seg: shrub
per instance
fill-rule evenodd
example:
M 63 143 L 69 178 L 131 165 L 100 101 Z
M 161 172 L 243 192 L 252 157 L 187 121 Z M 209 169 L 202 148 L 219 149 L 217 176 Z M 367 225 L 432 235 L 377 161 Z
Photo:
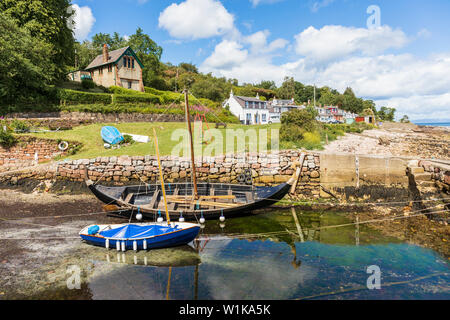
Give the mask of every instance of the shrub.
M 8 149 L 12 147 L 17 143 L 17 139 L 16 138 L 11 132 L 5 131 L 2 129 L 0 129 L 0 145 L 5 148 Z
M 83 79 L 81 82 L 81 84 L 82 88 L 87 89 L 93 89 L 95 86 L 95 82 L 94 84 L 93 80 L 89 79 Z
M 313 114 L 305 110 L 293 110 L 282 114 L 281 121 L 280 138 L 284 141 L 288 141 L 297 142 L 303 140 L 305 132 L 312 132 L 319 131 L 320 127 Z
M 132 136 L 126 134 L 122 136 L 124 137 L 122 138 L 125 138 L 119 143 L 122 144 L 133 144 L 135 142 L 132 137 Z
M 148 103 L 161 104 L 163 103 L 162 99 L 158 96 L 151 94 L 138 94 L 134 95 L 128 94 L 115 94 L 114 97 L 114 102 L 118 104 L 127 103 Z
M 24 121 L 22 121 L 15 119 L 11 122 L 10 126 L 16 130 L 14 131 L 21 132 L 29 132 L 30 130 L 29 125 Z
M 62 100 L 82 104 L 97 103 L 108 104 L 112 103 L 112 98 L 110 94 L 102 93 L 94 93 L 78 91 L 67 89 L 60 89 L 58 95 L 60 100 Z
M 135 90 L 123 88 L 123 87 L 116 86 L 112 86 L 108 88 L 108 92 L 115 94 L 133 95 L 142 94 L 141 92 Z

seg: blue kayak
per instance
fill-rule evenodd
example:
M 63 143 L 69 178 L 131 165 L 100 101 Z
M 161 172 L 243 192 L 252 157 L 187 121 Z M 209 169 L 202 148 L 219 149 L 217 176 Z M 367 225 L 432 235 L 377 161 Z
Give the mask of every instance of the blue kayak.
M 109 144 L 114 145 L 124 140 L 123 136 L 122 135 L 117 128 L 116 128 L 112 126 L 103 126 L 101 130 L 101 136 L 104 141 Z
M 93 225 L 85 227 L 79 234 L 82 239 L 89 243 L 94 245 L 106 247 L 107 249 L 114 248 L 118 250 L 124 251 L 128 249 L 139 250 L 146 250 L 151 249 L 177 246 L 186 244 L 194 240 L 198 234 L 200 229 L 200 225 L 191 223 L 184 223 L 176 222 L 169 225 L 166 223 L 151 223 L 131 224 L 109 225 Z

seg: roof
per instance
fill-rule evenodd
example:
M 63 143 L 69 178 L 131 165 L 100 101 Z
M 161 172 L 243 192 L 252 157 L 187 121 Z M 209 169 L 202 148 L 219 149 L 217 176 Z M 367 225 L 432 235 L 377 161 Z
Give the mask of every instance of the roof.
M 143 67 L 142 63 L 139 60 L 134 52 L 131 48 L 132 47 L 127 46 L 119 49 L 113 50 L 108 52 L 108 60 L 107 62 L 103 62 L 103 54 L 98 55 L 85 69 L 86 70 L 92 69 L 98 67 L 112 63 L 116 62 L 128 51 L 129 54 L 133 55 L 136 60 L 137 60 L 141 67 Z
M 246 102 L 258 102 L 262 103 L 263 106 L 266 105 L 266 101 L 263 101 L 255 97 L 233 96 L 237 99 L 235 100 L 244 108 L 246 108 L 245 103 Z M 260 107 L 256 108 L 254 109 L 265 109 L 265 107 L 259 108 Z

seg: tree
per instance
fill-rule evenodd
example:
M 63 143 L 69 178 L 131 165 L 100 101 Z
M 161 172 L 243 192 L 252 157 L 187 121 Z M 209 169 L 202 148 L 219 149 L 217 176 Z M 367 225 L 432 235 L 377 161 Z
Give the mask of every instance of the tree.
M 194 64 L 190 63 L 185 63 L 183 62 L 179 64 L 179 68 L 180 68 L 187 72 L 198 73 L 198 69 L 197 68 Z
M 391 108 L 383 106 L 379 109 L 381 110 L 377 112 L 378 117 L 383 121 L 394 121 L 395 114 L 396 110 L 395 108 Z
M 260 82 L 261 83 L 255 86 L 264 89 L 271 90 L 275 90 L 277 89 L 276 85 L 274 81 L 266 80 L 264 80 Z
M 140 60 L 144 64 L 143 72 L 143 76 L 144 84 L 146 84 L 152 79 L 160 73 L 160 61 L 163 50 L 162 47 L 158 46 L 147 34 L 143 33 L 143 31 L 139 26 L 136 30 L 135 34 L 131 35 L 128 41 L 127 45 L 131 46 Z
M 404 115 L 400 120 L 401 123 L 410 123 L 409 117 L 406 115 Z
M 12 19 L 0 14 L 0 51 L 0 88 L 0 101 L 5 104 L 9 103 L 13 104 L 20 103 L 35 103 L 52 100 L 50 85 L 55 79 L 55 71 L 56 67 L 52 59 L 52 52 L 54 47 L 49 43 L 36 37 L 33 37 L 27 27 L 18 27 Z
M 293 77 L 285 77 L 283 82 L 280 88 L 276 91 L 277 93 L 277 97 L 281 99 L 290 99 L 294 98 L 295 94 L 295 82 Z
M 0 3 L 0 13 L 11 18 L 21 28 L 28 30 L 30 36 L 48 44 L 52 46 L 49 53 L 52 63 L 52 79 L 64 79 L 67 65 L 72 65 L 74 56 L 74 44 L 73 31 L 70 26 L 71 18 L 74 12 L 70 10 L 70 0 L 2 0 Z

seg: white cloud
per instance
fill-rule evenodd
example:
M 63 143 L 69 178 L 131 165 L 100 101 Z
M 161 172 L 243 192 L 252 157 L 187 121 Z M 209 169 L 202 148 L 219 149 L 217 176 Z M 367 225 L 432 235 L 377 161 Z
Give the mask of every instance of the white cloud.
M 372 55 L 381 53 L 390 48 L 400 48 L 408 42 L 407 36 L 400 30 L 392 30 L 389 26 L 385 26 L 371 29 L 348 27 L 337 25 L 328 25 L 318 29 L 311 26 L 295 36 L 296 43 L 295 48 L 297 53 L 318 62 L 327 62 L 341 58 L 347 57 L 348 55 L 355 54 Z
M 218 70 L 230 70 L 234 68 L 232 67 L 238 66 L 245 62 L 248 56 L 248 51 L 243 49 L 242 45 L 235 41 L 224 40 L 216 46 L 214 52 L 202 63 L 202 68 Z
M 272 4 L 278 2 L 285 1 L 283 0 L 250 0 L 251 4 L 252 2 L 253 7 L 255 7 L 259 5 L 260 4 Z
M 450 54 L 434 56 L 423 59 L 419 59 L 410 54 L 395 55 L 391 54 L 371 57 L 349 57 L 322 67 L 317 67 L 308 63 L 306 58 L 302 58 L 292 63 L 281 66 L 288 74 L 294 76 L 296 80 L 309 84 L 314 83 L 319 86 L 329 86 L 343 92 L 347 86 L 352 87 L 356 95 L 369 99 L 373 99 L 378 107 L 385 106 L 395 107 L 397 111 L 397 117 L 407 113 L 411 119 L 439 118 L 444 119 L 450 119 L 450 94 L 448 90 L 450 86 L 450 78 L 446 76 L 450 73 Z
M 92 28 L 92 27 L 96 20 L 94 16 L 90 7 L 86 6 L 81 7 L 76 4 L 72 4 L 72 10 L 74 11 L 74 15 L 72 17 L 73 28 L 74 32 L 74 36 L 76 40 L 81 41 L 86 39 Z
M 221 36 L 234 29 L 234 17 L 224 7 L 220 1 L 214 0 L 187 0 L 179 4 L 174 3 L 167 7 L 159 16 L 159 27 L 167 30 L 172 37 L 186 39 L 194 39 L 207 38 L 215 36 Z
M 272 64 L 272 58 L 276 55 L 278 51 L 286 47 L 289 41 L 279 38 L 268 43 L 268 38 L 271 33 L 267 30 L 259 31 L 247 36 L 240 36 L 233 39 L 225 39 L 216 46 L 213 52 L 200 66 L 200 71 L 205 72 L 212 72 L 218 75 L 230 78 L 236 78 L 246 82 L 258 82 L 262 79 L 273 79 L 279 81 L 283 79 L 283 70 L 278 66 Z
M 328 6 L 334 2 L 336 0 L 322 0 L 320 1 L 315 1 L 311 6 L 311 10 L 312 12 L 316 12 L 320 10 L 320 9 Z
M 252 34 L 248 36 L 243 39 L 244 42 L 250 44 L 252 52 L 259 54 L 260 53 L 269 53 L 277 50 L 286 47 L 289 42 L 287 40 L 279 38 L 273 41 L 269 44 L 267 42 L 267 37 L 271 34 L 267 29 L 263 31 L 259 31 Z

